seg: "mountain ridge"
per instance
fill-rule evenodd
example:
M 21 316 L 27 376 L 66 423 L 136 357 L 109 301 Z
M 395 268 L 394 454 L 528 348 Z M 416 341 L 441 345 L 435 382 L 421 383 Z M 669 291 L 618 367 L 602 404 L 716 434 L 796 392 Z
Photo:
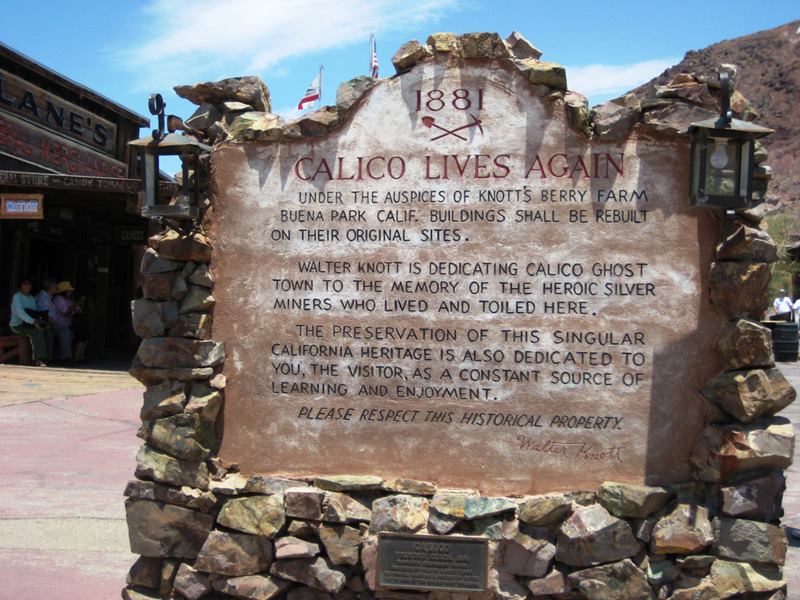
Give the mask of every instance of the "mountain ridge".
M 692 73 L 712 79 L 721 63 L 733 64 L 737 66 L 736 89 L 744 95 L 758 113 L 755 122 L 776 131 L 762 141 L 770 154 L 766 164 L 772 168 L 773 174 L 766 200 L 776 209 L 800 199 L 800 96 L 800 19 L 774 28 L 718 42 L 700 50 L 689 50 L 679 63 L 669 68 L 657 77 L 631 91 L 641 100 L 654 95 L 657 86 L 664 86 L 679 73 Z

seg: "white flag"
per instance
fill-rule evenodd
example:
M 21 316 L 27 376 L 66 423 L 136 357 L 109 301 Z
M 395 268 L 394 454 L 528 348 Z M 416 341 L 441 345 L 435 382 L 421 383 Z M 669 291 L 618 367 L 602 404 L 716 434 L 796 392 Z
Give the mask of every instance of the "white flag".
M 376 41 L 374 35 L 370 33 L 370 68 L 371 78 L 378 79 L 379 64 L 376 47 Z
M 307 108 L 313 107 L 316 101 L 320 99 L 322 91 L 322 75 L 323 69 L 321 65 L 318 73 L 306 91 L 303 97 L 300 101 L 297 107 L 300 110 Z

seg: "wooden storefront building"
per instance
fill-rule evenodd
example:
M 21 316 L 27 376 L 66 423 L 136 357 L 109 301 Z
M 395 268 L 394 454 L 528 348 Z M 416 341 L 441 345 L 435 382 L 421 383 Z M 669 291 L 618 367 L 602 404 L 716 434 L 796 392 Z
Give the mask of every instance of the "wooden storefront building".
M 0 43 L 0 264 L 0 336 L 7 332 L 11 298 L 23 276 L 33 279 L 36 294 L 44 277 L 71 281 L 76 289 L 75 297 L 86 297 L 91 334 L 88 352 L 89 357 L 130 356 L 136 344 L 130 325 L 130 300 L 136 296 L 139 283 L 138 265 L 148 236 L 148 221 L 137 214 L 138 178 L 134 155 L 126 143 L 139 137 L 139 129 L 148 125 L 149 120 Z

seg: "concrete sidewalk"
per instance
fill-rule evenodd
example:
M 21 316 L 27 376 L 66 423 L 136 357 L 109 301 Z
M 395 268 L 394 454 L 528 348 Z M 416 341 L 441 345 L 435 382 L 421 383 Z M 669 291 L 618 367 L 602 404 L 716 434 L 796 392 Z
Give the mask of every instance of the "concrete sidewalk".
M 788 580 L 788 599 L 800 599 L 800 540 L 791 533 L 800 534 L 800 440 L 800 398 L 779 414 L 792 421 L 795 433 L 795 439 L 794 462 L 786 472 L 787 478 L 787 488 L 783 499 L 784 517 L 781 521 L 786 528 L 789 544 L 789 550 L 785 570 L 785 574 Z M 800 394 L 800 363 L 778 363 L 777 365 L 795 388 Z
M 8 405 L 59 398 L 90 395 L 105 391 L 115 391 L 127 389 L 143 389 L 140 383 L 128 374 L 125 367 L 115 370 L 108 370 L 93 368 L 47 368 L 0 364 L 0 407 Z
M 136 435 L 143 386 L 124 372 L 15 367 L 0 365 L 0 473 L 4 482 L 0 489 L 0 600 L 103 600 L 119 598 L 128 568 L 136 558 L 129 551 L 122 493 L 135 468 L 135 455 L 140 443 Z
M 0 488 L 0 600 L 107 600 L 119 598 L 128 569 L 136 558 L 129 550 L 122 493 L 135 468 L 135 455 L 141 441 L 134 435 L 139 426 L 142 386 L 125 372 L 32 368 L 0 366 L 0 474 L 4 483 Z M 785 526 L 800 528 L 800 443 L 795 448 L 795 464 L 788 470 L 788 487 L 784 498 Z M 789 580 L 789 598 L 800 598 L 800 540 L 790 537 L 790 550 L 785 572 Z M 800 391 L 800 364 L 780 363 L 779 367 Z M 792 420 L 800 437 L 800 399 L 782 414 Z

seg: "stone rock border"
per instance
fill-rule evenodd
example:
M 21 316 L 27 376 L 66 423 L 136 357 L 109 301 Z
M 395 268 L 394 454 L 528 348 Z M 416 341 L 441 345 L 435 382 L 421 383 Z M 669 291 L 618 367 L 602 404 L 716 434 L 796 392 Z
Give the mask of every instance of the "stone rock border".
M 774 242 L 757 227 L 758 218 L 745 212 L 726 222 L 709 277 L 709 300 L 728 319 L 717 344 L 726 369 L 699 391 L 707 407 L 707 426 L 698 438 L 691 459 L 696 480 L 663 488 L 606 482 L 597 490 L 518 497 L 487 497 L 474 490 L 437 489 L 436 483 L 404 479 L 386 480 L 366 474 L 290 479 L 266 475 L 246 476 L 216 457 L 220 431 L 216 422 L 224 406 L 223 344 L 211 339 L 214 304 L 210 245 L 200 230 L 189 236 L 168 230 L 151 237 L 142 265 L 144 298 L 132 302 L 134 330 L 143 340 L 130 372 L 145 385 L 139 435 L 145 442 L 137 456 L 136 477 L 125 490 L 131 550 L 141 556 L 131 568 L 121 597 L 131 600 L 154 598 L 245 598 L 266 600 L 284 595 L 290 600 L 368 600 L 372 598 L 451 600 L 486 598 L 637 599 L 761 598 L 786 599 L 786 581 L 782 572 L 788 542 L 778 524 L 785 481 L 782 471 L 791 463 L 795 443 L 790 422 L 775 415 L 795 399 L 795 392 L 775 367 L 769 330 L 756 321 L 766 302 L 769 265 L 777 259 Z M 584 97 L 568 91 L 563 67 L 540 59 L 540 51 L 516 32 L 504 40 L 493 33 L 433 34 L 424 45 L 414 40 L 403 45 L 392 60 L 399 73 L 443 53 L 451 60 L 512 61 L 541 97 L 564 105 L 574 129 L 603 141 L 623 139 L 634 127 L 675 135 L 691 122 L 712 116 L 718 103 L 714 83 L 692 75 L 680 75 L 644 103 L 630 95 L 589 110 Z M 209 142 L 292 139 L 324 135 L 341 123 L 377 82 L 362 76 L 339 86 L 336 103 L 287 124 L 270 112 L 269 90 L 258 78 L 248 77 L 175 88 L 177 93 L 201 105 L 188 122 Z M 377 537 L 379 531 L 481 536 L 490 540 L 490 587 L 484 594 L 410 593 L 375 589 Z M 733 109 L 745 117 L 753 114 L 745 99 L 736 96 Z

